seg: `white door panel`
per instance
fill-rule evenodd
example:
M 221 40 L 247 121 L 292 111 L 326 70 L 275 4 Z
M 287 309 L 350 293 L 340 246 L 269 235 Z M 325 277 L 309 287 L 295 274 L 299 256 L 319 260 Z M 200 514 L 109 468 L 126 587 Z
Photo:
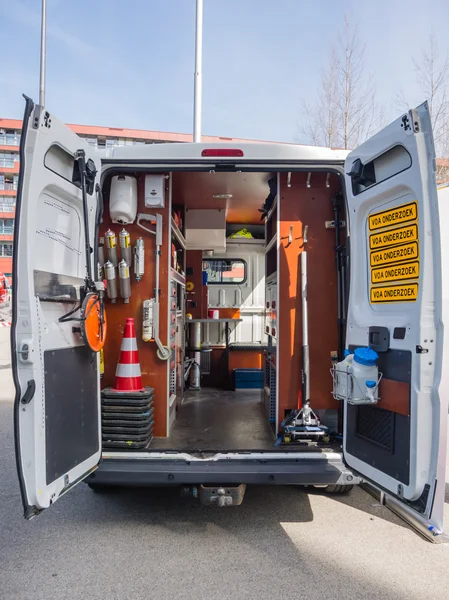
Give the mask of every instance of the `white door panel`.
M 16 215 L 12 346 L 13 372 L 16 389 L 15 412 L 16 453 L 25 517 L 31 518 L 50 505 L 97 466 L 101 455 L 101 425 L 100 420 L 98 358 L 84 343 L 72 322 L 61 322 L 60 318 L 78 305 L 85 284 L 86 270 L 83 199 L 78 177 L 79 165 L 75 158 L 76 151 L 85 150 L 85 160 L 92 159 L 96 165 L 97 175 L 96 180 L 91 179 L 87 196 L 90 242 L 94 240 L 97 209 L 97 197 L 94 184 L 99 180 L 100 160 L 93 150 L 62 123 L 40 107 L 36 107 L 28 99 L 25 114 L 21 146 L 20 176 Z
M 379 367 L 384 379 L 381 384 L 381 399 L 377 406 L 345 406 L 344 456 L 347 463 L 369 481 L 395 496 L 411 510 L 441 526 L 442 516 L 432 512 L 440 471 L 441 460 L 440 429 L 441 420 L 447 417 L 447 399 L 442 402 L 438 395 L 442 348 L 440 243 L 433 140 L 428 106 L 424 104 L 400 118 L 348 155 L 345 165 L 351 252 L 351 272 L 346 345 L 351 348 L 370 345 L 379 352 Z

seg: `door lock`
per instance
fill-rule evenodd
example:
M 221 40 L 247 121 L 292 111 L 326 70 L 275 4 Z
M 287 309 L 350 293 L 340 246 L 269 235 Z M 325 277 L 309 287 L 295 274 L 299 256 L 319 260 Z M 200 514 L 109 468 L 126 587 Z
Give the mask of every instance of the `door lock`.
M 29 357 L 30 349 L 30 347 L 28 343 L 22 343 L 20 349 L 16 352 L 22 357 L 20 358 L 24 361 L 28 361 Z
M 416 353 L 421 354 L 425 354 L 429 352 L 429 349 L 427 348 L 423 348 L 421 345 L 417 345 L 416 348 Z

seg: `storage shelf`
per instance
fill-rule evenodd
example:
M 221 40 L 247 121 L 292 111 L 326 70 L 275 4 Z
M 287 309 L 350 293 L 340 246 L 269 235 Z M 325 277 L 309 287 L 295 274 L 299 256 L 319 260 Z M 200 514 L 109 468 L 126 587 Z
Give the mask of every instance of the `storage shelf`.
M 277 233 L 273 235 L 273 236 L 268 243 L 265 248 L 265 253 L 268 253 L 272 248 L 276 246 L 277 242 Z
M 180 231 L 173 218 L 172 216 L 171 221 L 171 225 L 172 233 L 184 251 L 186 248 L 186 241 L 184 236 L 181 231 Z
M 243 245 L 262 245 L 262 247 L 265 243 L 265 240 L 263 239 L 249 238 L 227 238 L 226 243 L 226 245 L 242 244 Z
M 170 278 L 174 280 L 182 285 L 185 285 L 186 280 L 184 275 L 182 275 L 176 271 L 173 267 L 170 267 Z

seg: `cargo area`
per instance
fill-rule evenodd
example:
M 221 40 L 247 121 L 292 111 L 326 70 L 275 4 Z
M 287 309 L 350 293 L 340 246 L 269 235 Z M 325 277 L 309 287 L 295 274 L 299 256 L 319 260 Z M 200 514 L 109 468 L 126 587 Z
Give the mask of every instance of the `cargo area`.
M 103 181 L 104 214 L 98 229 L 96 256 L 100 279 L 107 279 L 106 308 L 108 332 L 101 360 L 102 416 L 102 437 L 104 450 L 134 452 L 168 450 L 189 452 L 247 450 L 274 451 L 283 419 L 302 405 L 302 357 L 301 252 L 307 247 L 311 407 L 328 431 L 326 437 L 281 445 L 281 449 L 295 451 L 329 447 L 341 431 L 338 402 L 333 398 L 331 367 L 343 353 L 347 294 L 345 205 L 338 174 L 327 172 L 176 171 L 154 172 L 123 170 L 110 170 Z M 133 320 L 144 393 L 107 395 L 114 388 L 127 318 Z M 171 350 L 167 361 L 163 355 L 165 346 Z

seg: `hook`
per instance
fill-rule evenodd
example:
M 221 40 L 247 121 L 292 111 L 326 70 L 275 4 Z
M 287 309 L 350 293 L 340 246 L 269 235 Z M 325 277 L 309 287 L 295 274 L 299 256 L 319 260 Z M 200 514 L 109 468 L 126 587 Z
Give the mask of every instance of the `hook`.
M 303 235 L 303 242 L 305 245 L 308 241 L 308 225 L 306 225 L 304 226 Z
M 330 173 L 327 173 L 326 178 L 326 188 L 329 188 L 330 186 Z
M 291 188 L 291 172 L 288 172 L 287 177 L 287 187 L 290 188 Z
M 309 172 L 307 176 L 306 187 L 309 188 L 311 187 L 311 172 Z

